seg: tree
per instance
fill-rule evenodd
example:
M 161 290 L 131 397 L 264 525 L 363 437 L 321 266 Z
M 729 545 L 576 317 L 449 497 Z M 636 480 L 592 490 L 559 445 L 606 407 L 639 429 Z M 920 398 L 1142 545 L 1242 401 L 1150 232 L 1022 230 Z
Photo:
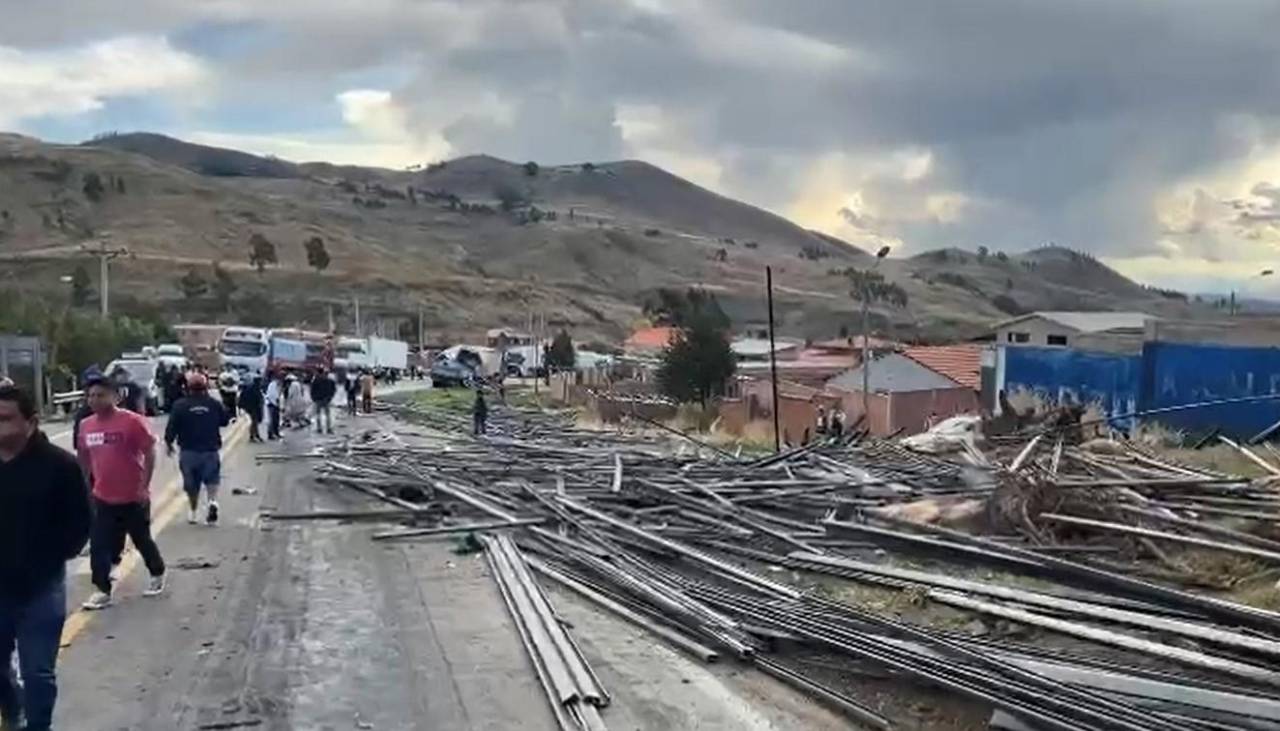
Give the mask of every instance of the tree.
M 83 191 L 85 196 L 90 200 L 94 202 L 100 201 L 105 190 L 103 183 L 99 175 L 95 172 L 89 172 L 84 175 L 83 182 Z
M 256 268 L 261 275 L 267 265 L 278 263 L 275 245 L 260 233 L 254 233 L 249 240 L 250 252 L 249 263 Z
M 236 284 L 228 271 L 223 268 L 218 262 L 212 262 L 212 269 L 213 278 L 212 287 L 214 298 L 220 310 L 226 313 L 230 308 L 232 297 L 237 289 Z
M 82 307 L 87 304 L 92 294 L 92 290 L 90 277 L 87 271 L 83 265 L 77 265 L 72 275 L 71 288 L 72 286 L 71 299 L 73 306 L 78 307 Z
M 718 326 L 713 317 L 703 314 L 695 317 L 688 326 L 680 329 L 671 343 L 664 351 L 657 375 L 659 384 L 664 394 L 681 403 L 697 402 L 704 407 L 711 398 L 724 393 L 726 383 L 736 371 L 736 362 L 727 335 L 727 327 Z
M 643 308 L 644 314 L 657 324 L 682 328 L 689 327 L 694 321 L 705 317 L 709 319 L 715 327 L 725 330 L 729 328 L 730 322 L 728 317 L 713 294 L 697 288 L 691 288 L 684 292 L 666 288 L 660 288 L 655 295 L 645 302 Z
M 989 254 L 989 250 L 987 246 L 983 245 L 977 246 L 977 251 L 978 259 L 981 261 L 985 260 Z
M 581 164 L 581 168 L 582 172 L 589 173 L 596 171 L 596 165 L 591 162 L 585 162 Z
M 180 278 L 178 284 L 184 298 L 189 301 L 193 301 L 205 294 L 208 290 L 208 283 L 194 268 L 190 268 L 183 277 Z
M 498 201 L 503 211 L 509 212 L 528 203 L 525 196 L 515 186 L 508 184 L 500 184 L 495 187 L 494 194 Z
M 902 287 L 895 283 L 887 282 L 881 273 L 873 270 L 860 270 L 849 268 L 845 272 L 851 283 L 850 295 L 853 300 L 861 302 L 865 297 L 869 303 L 883 302 L 901 308 L 906 307 L 908 303 L 908 294 Z M 940 281 L 943 275 L 939 275 Z
M 314 268 L 319 272 L 323 272 L 328 266 L 332 262 L 325 246 L 324 240 L 318 236 L 314 236 L 305 242 L 306 255 L 309 266 Z
M 525 173 L 529 177 L 535 177 L 539 174 L 540 168 L 536 162 L 532 161 L 529 161 L 524 164 L 523 168 Z
M 558 370 L 572 370 L 576 363 L 576 352 L 570 336 L 563 328 L 553 339 L 545 354 L 545 363 L 550 368 Z

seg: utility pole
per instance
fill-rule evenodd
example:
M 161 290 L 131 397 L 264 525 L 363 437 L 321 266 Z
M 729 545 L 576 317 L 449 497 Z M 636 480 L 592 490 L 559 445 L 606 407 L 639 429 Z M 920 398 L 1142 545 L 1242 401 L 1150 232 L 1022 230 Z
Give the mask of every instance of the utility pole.
M 105 240 L 99 240 L 95 248 L 85 245 L 80 246 L 82 251 L 98 258 L 100 269 L 100 314 L 103 319 L 109 318 L 109 261 L 116 258 L 130 254 L 129 249 L 122 247 L 109 248 Z
M 420 304 L 418 307 L 418 344 L 420 353 L 425 343 L 424 316 L 423 308 Z
M 355 321 L 354 325 L 355 329 L 355 336 L 359 338 L 363 337 L 362 331 L 360 307 L 360 300 L 358 295 L 354 297 L 354 317 Z
M 871 352 L 869 344 L 869 302 L 871 298 L 871 288 L 870 275 L 890 251 L 890 246 L 884 246 L 877 252 L 875 261 L 872 266 L 863 277 L 862 308 L 862 350 L 863 392 L 862 396 L 863 406 L 863 416 L 869 429 L 871 416 L 869 412 L 870 396 L 870 380 L 869 376 L 871 360 Z
M 776 453 L 781 451 L 779 405 L 776 359 L 772 275 L 771 267 L 766 266 L 766 277 L 770 355 L 772 403 L 775 449 Z

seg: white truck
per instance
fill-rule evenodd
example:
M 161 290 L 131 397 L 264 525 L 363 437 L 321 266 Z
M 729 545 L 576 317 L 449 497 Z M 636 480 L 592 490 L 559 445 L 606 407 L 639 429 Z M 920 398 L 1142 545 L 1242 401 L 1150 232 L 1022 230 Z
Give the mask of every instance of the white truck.
M 338 339 L 335 349 L 335 367 L 344 368 L 349 371 L 365 368 L 394 370 L 398 372 L 408 369 L 409 346 L 406 342 L 371 336 L 364 338 L 343 337 Z
M 252 375 L 261 376 L 268 372 L 269 364 L 269 351 L 270 331 L 262 328 L 228 327 L 222 333 L 218 347 L 218 352 L 221 358 L 222 365 L 237 369 Z

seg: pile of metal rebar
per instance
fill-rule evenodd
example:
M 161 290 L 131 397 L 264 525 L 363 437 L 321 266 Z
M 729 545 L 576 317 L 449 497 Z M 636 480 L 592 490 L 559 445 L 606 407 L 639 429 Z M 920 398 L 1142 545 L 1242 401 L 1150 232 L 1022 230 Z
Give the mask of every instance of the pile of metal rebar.
M 1137 575 L 1102 548 L 1132 560 L 1149 545 L 1173 563 L 1169 546 L 1233 553 L 1267 564 L 1280 559 L 1280 547 L 1243 538 L 1253 534 L 1218 526 L 1211 519 L 1223 511 L 1277 517 L 1280 500 L 1258 483 L 1173 463 L 1129 446 L 1112 455 L 1043 440 L 1005 445 L 973 460 L 915 454 L 887 441 L 855 440 L 810 445 L 752 461 L 703 444 L 674 449 L 671 435 L 608 433 L 576 428 L 568 419 L 494 410 L 494 436 L 480 440 L 458 436 L 467 426 L 448 412 L 401 408 L 401 415 L 434 431 L 429 445 L 380 438 L 333 447 L 314 457 L 321 479 L 359 488 L 417 517 L 446 505 L 454 524 L 382 533 L 384 539 L 458 530 L 484 532 L 488 559 L 564 728 L 595 728 L 608 698 L 556 618 L 535 574 L 648 631 L 704 662 L 727 656 L 754 666 L 838 708 L 866 728 L 898 728 L 892 713 L 838 687 L 799 656 L 797 648 L 834 655 L 924 688 L 939 688 L 993 708 L 997 727 L 1015 729 L 1280 730 L 1280 613 Z M 824 575 L 896 592 L 989 620 L 1015 624 L 1077 641 L 1070 649 L 1050 649 L 993 635 L 907 622 L 777 578 L 791 573 L 815 579 Z M 910 520 L 887 509 L 923 503 L 965 503 L 1013 506 L 1019 520 L 987 522 L 988 536 Z M 1027 577 L 1025 585 L 988 577 L 992 570 Z M 935 562 L 933 570 L 901 566 L 900 559 Z M 419 501 L 396 497 L 403 486 L 423 491 Z

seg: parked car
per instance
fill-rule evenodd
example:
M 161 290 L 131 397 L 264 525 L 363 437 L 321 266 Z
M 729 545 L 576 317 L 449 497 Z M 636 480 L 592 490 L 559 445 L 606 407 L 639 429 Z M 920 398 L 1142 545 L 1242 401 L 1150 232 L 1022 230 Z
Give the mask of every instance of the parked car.
M 110 378 L 118 369 L 123 369 L 128 375 L 129 380 L 138 385 L 142 390 L 144 401 L 144 410 L 146 415 L 153 416 L 159 413 L 163 400 L 163 395 L 156 381 L 156 374 L 158 361 L 152 359 L 128 358 L 122 358 L 109 363 L 105 372 Z
M 433 386 L 438 388 L 465 387 L 473 387 L 482 380 L 478 370 L 482 367 L 482 359 L 478 354 L 466 349 L 459 349 L 451 356 L 443 354 L 434 361 L 430 370 L 430 374 Z

